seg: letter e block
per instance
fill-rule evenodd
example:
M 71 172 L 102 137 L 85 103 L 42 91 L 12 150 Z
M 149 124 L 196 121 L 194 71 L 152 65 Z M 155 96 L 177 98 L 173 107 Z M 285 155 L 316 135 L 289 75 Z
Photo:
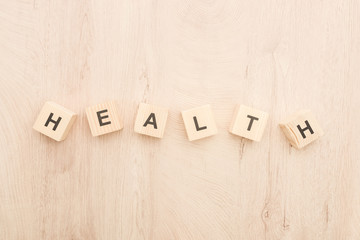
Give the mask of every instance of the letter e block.
M 302 148 L 310 143 L 314 141 L 324 134 L 323 131 L 314 116 L 310 110 L 302 110 L 290 116 L 281 123 L 279 124 L 286 137 L 290 141 L 291 145 L 298 149 Z
M 104 103 L 93 106 L 86 109 L 86 113 L 91 131 L 93 136 L 98 136 L 120 130 L 123 128 L 123 124 L 120 118 L 116 102 L 114 101 L 110 101 Z
M 73 112 L 53 102 L 46 102 L 36 120 L 33 126 L 33 129 L 57 141 L 62 141 L 67 137 L 68 133 L 72 126 L 76 118 L 76 114 Z
M 259 142 L 261 140 L 263 133 L 265 129 L 268 118 L 268 113 L 242 105 L 236 108 L 229 130 L 230 133 L 252 140 Z
M 135 123 L 134 130 L 136 132 L 141 134 L 159 138 L 163 137 L 166 125 L 168 114 L 168 109 L 161 107 L 156 106 L 143 103 L 140 103 Z
M 188 137 L 189 141 L 197 140 L 217 134 L 217 129 L 213 114 L 210 105 L 205 105 L 200 107 L 199 107 L 188 110 L 182 111 L 182 117 L 184 122 Z

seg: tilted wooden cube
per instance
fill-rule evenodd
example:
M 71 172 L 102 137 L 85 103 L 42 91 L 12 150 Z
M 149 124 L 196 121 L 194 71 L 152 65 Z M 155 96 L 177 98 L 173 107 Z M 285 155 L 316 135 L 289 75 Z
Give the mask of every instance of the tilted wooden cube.
M 298 149 L 302 148 L 307 145 L 314 141 L 324 134 L 323 131 L 314 116 L 310 110 L 302 110 L 290 116 L 279 124 L 286 137 L 290 141 L 291 145 Z
M 188 137 L 189 141 L 197 140 L 217 134 L 217 128 L 213 114 L 210 105 L 205 105 L 203 106 L 183 111 L 182 112 L 182 117 L 184 122 Z
M 166 125 L 168 114 L 168 109 L 161 107 L 144 103 L 140 103 L 134 127 L 134 131 L 141 134 L 159 138 L 163 137 Z
M 46 102 L 36 120 L 33 126 L 33 129 L 57 141 L 63 141 L 67 136 L 76 118 L 76 114 L 73 112 L 53 102 Z
M 252 108 L 242 105 L 241 105 L 236 108 L 229 130 L 230 133 L 252 140 L 256 141 L 260 141 L 264 132 L 269 115 L 266 112 Z
M 123 124 L 120 118 L 117 105 L 115 101 L 109 101 L 104 103 L 93 106 L 86 109 L 86 113 L 91 131 L 93 136 L 98 136 L 102 135 L 121 130 L 123 128 Z

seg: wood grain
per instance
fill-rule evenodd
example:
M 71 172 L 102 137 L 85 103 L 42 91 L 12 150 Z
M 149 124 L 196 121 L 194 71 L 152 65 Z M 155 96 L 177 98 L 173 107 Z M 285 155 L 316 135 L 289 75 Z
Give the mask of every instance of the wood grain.
M 360 161 L 359 157 L 360 107 L 360 2 L 356 0 L 192 0 L 70 0 L 0 0 L 0 239 L 9 240 L 57 240 L 141 239 L 166 240 L 286 239 L 291 240 L 313 239 L 360 240 Z M 37 133 L 32 126 L 43 104 L 50 100 L 69 107 L 79 115 L 67 139 L 59 143 Z M 300 151 L 291 147 L 278 126 L 279 121 L 300 109 L 311 109 L 325 132 L 324 136 Z M 268 124 L 261 141 L 257 143 L 231 135 L 227 130 L 236 104 L 255 106 L 269 113 Z M 91 136 L 84 108 L 110 99 L 117 101 L 124 124 L 124 130 L 95 138 Z M 180 112 L 187 109 L 211 103 L 219 131 L 216 136 L 193 142 L 187 140 Z M 154 139 L 134 133 L 133 129 L 137 108 L 140 101 L 170 108 L 164 139 Z

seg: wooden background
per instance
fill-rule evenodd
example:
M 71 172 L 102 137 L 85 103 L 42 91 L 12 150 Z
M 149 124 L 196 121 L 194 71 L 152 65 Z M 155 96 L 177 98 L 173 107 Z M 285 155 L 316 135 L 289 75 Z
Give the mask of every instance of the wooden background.
M 354 0 L 73 0 L 0 0 L 0 240 L 7 240 L 113 240 L 168 240 L 285 239 L 292 240 L 313 239 L 360 240 L 360 112 L 360 1 Z M 279 121 L 303 107 L 313 110 L 326 134 L 316 142 L 299 151 L 291 147 L 278 126 Z M 66 141 L 58 143 L 34 131 L 32 126 L 44 102 L 52 100 L 78 113 L 79 117 Z M 252 142 L 229 134 L 227 130 L 235 107 L 239 102 L 269 112 L 270 118 L 261 143 Z M 85 115 L 85 107 L 112 99 L 117 100 L 125 127 L 123 131 L 99 137 L 92 137 Z M 137 107 L 140 101 L 170 107 L 170 114 L 164 139 L 160 140 L 134 134 L 133 128 Z M 219 135 L 192 143 L 187 140 L 180 111 L 205 104 L 212 104 L 219 130 Z

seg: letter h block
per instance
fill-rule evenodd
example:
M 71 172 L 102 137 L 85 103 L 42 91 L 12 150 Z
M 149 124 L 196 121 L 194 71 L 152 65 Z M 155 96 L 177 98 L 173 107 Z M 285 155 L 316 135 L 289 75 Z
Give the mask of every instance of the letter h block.
M 242 105 L 241 105 L 236 108 L 229 130 L 230 133 L 252 140 L 259 142 L 261 140 L 263 133 L 265 129 L 268 118 L 268 113 L 263 111 L 252 108 Z
M 88 120 L 91 132 L 93 136 L 98 136 L 120 130 L 123 128 L 123 124 L 120 118 L 117 106 L 115 101 L 111 101 L 93 106 L 86 109 L 86 113 Z
M 63 141 L 67 136 L 76 118 L 76 114 L 73 112 L 53 102 L 46 102 L 36 120 L 33 126 L 33 129 L 57 141 Z
M 281 123 L 279 124 L 286 137 L 290 141 L 291 145 L 298 149 L 302 148 L 314 141 L 324 134 L 323 131 L 314 116 L 310 110 L 302 110 L 290 116 Z

